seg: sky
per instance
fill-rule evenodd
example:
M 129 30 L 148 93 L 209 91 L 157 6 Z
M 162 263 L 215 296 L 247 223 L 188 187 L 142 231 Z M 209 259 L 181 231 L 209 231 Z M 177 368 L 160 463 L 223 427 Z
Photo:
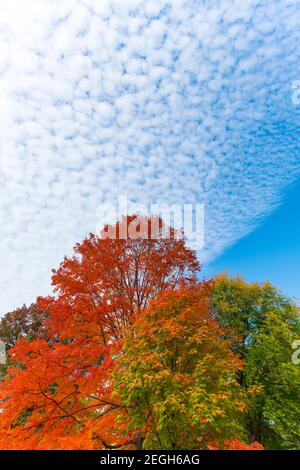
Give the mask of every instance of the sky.
M 115 204 L 120 194 L 137 203 L 203 203 L 205 208 L 205 245 L 198 255 L 209 271 L 229 268 L 259 280 L 268 276 L 293 295 L 297 295 L 299 225 L 296 221 L 300 191 L 297 186 L 300 175 L 299 144 L 300 102 L 293 87 L 299 78 L 299 32 L 300 6 L 298 0 L 171 0 L 58 0 L 0 0 L 0 313 L 4 313 L 50 292 L 51 269 L 57 267 L 65 255 L 71 255 L 73 245 L 98 228 L 97 214 L 104 203 Z M 295 234 L 288 233 L 286 220 L 294 224 Z
M 206 266 L 204 266 L 200 277 L 211 277 L 222 272 L 234 276 L 244 276 L 249 282 L 264 281 L 269 280 L 283 292 L 294 298 L 298 304 L 300 300 L 300 223 L 299 212 L 300 190 L 300 180 L 286 190 L 283 195 L 282 202 L 264 221 L 258 228 L 238 241 L 218 257 Z

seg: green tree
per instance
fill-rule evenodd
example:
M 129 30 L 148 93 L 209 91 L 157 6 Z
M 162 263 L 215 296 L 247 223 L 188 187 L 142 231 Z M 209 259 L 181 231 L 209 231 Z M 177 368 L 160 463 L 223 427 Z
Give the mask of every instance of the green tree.
M 122 350 L 117 360 L 118 366 L 115 376 L 116 397 L 121 397 L 122 403 L 127 410 L 123 417 L 128 423 L 128 428 L 135 436 L 139 433 L 143 449 L 221 449 L 231 445 L 238 448 L 244 444 L 239 440 L 245 437 L 240 425 L 240 416 L 245 410 L 244 393 L 236 378 L 237 371 L 242 367 L 243 363 L 230 349 L 226 340 L 222 339 L 222 331 L 212 317 L 211 300 L 211 283 L 205 283 L 190 290 L 183 289 L 176 292 L 167 292 L 154 302 L 144 314 L 135 317 L 132 327 L 126 335 Z
M 245 362 L 244 369 L 238 373 L 238 380 L 248 394 L 249 410 L 246 416 L 245 425 L 250 441 L 259 441 L 268 449 L 300 449 L 300 366 L 292 363 L 292 342 L 300 338 L 300 317 L 299 308 L 295 302 L 283 294 L 268 282 L 261 284 L 247 284 L 241 277 L 230 279 L 225 276 L 219 276 L 216 281 L 212 297 L 216 320 L 225 332 L 225 337 L 230 341 L 232 350 Z

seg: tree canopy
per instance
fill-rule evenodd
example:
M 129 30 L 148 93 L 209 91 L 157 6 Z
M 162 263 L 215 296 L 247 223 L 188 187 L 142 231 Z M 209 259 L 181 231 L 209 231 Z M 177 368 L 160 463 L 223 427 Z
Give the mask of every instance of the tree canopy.
M 293 342 L 300 338 L 300 311 L 297 304 L 279 291 L 268 282 L 261 284 L 255 283 L 251 284 L 247 283 L 241 278 L 230 279 L 225 276 L 220 276 L 216 281 L 213 297 L 213 303 L 217 321 L 227 332 L 227 337 L 230 341 L 232 350 L 244 360 L 245 366 L 239 378 L 245 390 L 254 387 L 260 392 L 250 397 L 250 406 L 246 421 L 246 426 L 249 438 L 263 443 L 266 448 L 281 448 L 300 449 L 300 367 L 294 364 L 291 359 Z
M 153 231 L 153 220 L 130 216 L 111 226 L 106 226 L 101 236 L 91 235 L 75 247 L 73 256 L 64 259 L 52 278 L 54 294 L 46 298 L 38 298 L 36 303 L 7 314 L 0 323 L 0 334 L 6 337 L 9 344 L 9 361 L 0 382 L 1 413 L 0 418 L 0 449 L 13 449 L 255 449 L 300 449 L 300 368 L 291 361 L 293 340 L 300 338 L 299 307 L 269 283 L 249 284 L 242 279 L 223 276 L 200 282 L 197 278 L 200 268 L 195 252 L 187 248 L 184 239 L 159 219 Z M 121 237 L 124 231 L 131 231 L 131 237 Z

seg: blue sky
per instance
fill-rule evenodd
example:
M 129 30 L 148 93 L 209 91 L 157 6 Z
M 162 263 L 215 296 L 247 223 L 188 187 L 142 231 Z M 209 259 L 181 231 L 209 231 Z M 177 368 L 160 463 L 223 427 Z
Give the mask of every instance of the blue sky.
M 284 191 L 283 201 L 275 211 L 266 218 L 262 224 L 247 236 L 243 238 L 206 266 L 204 266 L 203 275 L 210 277 L 221 272 L 225 272 L 231 275 L 241 275 L 250 281 L 260 281 L 269 280 L 284 292 L 298 301 L 300 300 L 300 214 L 299 206 L 300 202 L 300 180 Z
M 198 256 L 211 270 L 227 268 L 257 279 L 278 275 L 278 284 L 291 288 L 295 281 L 290 279 L 297 250 L 296 235 L 285 233 L 281 243 L 276 234 L 282 230 L 282 211 L 293 212 L 287 188 L 300 178 L 299 140 L 300 100 L 293 100 L 293 83 L 300 78 L 300 59 L 299 36 L 300 9 L 299 0 L 100 0 L 29 0 L 25 10 L 23 0 L 0 0 L 0 291 L 0 314 L 50 292 L 51 269 L 58 266 L 65 254 L 71 254 L 74 244 L 99 227 L 98 214 L 104 204 L 115 204 L 119 196 L 127 196 L 130 202 L 150 205 L 154 203 L 203 203 L 205 207 L 205 246 Z M 264 248 L 267 230 L 273 233 L 272 241 Z M 280 274 L 278 264 L 289 267 Z

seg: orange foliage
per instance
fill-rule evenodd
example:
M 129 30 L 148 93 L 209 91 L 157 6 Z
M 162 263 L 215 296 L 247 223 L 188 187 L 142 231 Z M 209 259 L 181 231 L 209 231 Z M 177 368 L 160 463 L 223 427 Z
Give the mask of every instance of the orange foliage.
M 185 247 L 185 240 L 177 238 L 174 229 L 170 229 L 169 238 L 162 238 L 165 228 L 161 220 L 141 219 L 132 216 L 125 218 L 114 226 L 106 226 L 101 238 L 92 234 L 75 247 L 74 257 L 65 259 L 53 274 L 54 297 L 40 298 L 37 303 L 48 315 L 49 339 L 29 342 L 21 339 L 11 351 L 12 365 L 8 368 L 6 380 L 1 383 L 0 391 L 1 409 L 0 449 L 102 449 L 106 442 L 130 445 L 135 440 L 129 435 L 123 437 L 121 425 L 115 426 L 116 414 L 125 413 L 121 403 L 112 400 L 111 379 L 115 353 L 121 346 L 122 332 L 130 326 L 132 315 L 143 311 L 151 300 L 166 289 L 175 289 L 182 285 L 192 285 L 195 281 L 195 274 L 199 268 L 195 253 Z M 124 239 L 119 235 L 132 228 L 133 224 L 137 237 Z M 116 239 L 105 236 L 115 231 Z
M 254 442 L 250 444 L 246 444 L 236 439 L 233 439 L 229 441 L 225 441 L 224 446 L 225 449 L 228 450 L 264 450 L 264 448 L 260 443 L 256 442 Z
M 184 350 L 186 338 L 185 322 L 193 332 L 192 340 L 196 347 L 203 344 L 207 364 L 212 368 L 211 384 L 214 373 L 213 355 L 209 354 L 214 344 L 219 352 L 218 369 L 230 368 L 231 377 L 239 367 L 239 362 L 219 340 L 222 333 L 215 321 L 207 315 L 210 284 L 205 282 L 201 289 L 208 289 L 204 296 L 198 296 L 196 277 L 199 266 L 194 252 L 186 248 L 184 239 L 178 239 L 174 230 L 164 227 L 161 219 L 141 219 L 133 216 L 125 218 L 114 226 L 106 226 L 101 237 L 91 235 L 80 244 L 76 245 L 73 257 L 64 259 L 59 268 L 53 272 L 54 296 L 38 299 L 38 306 L 47 316 L 48 339 L 19 340 L 10 351 L 10 364 L 0 385 L 1 416 L 0 449 L 67 449 L 140 448 L 141 437 L 137 429 L 128 427 L 131 419 L 128 408 L 114 386 L 117 358 L 123 355 L 127 334 L 135 318 L 146 318 L 139 325 L 153 329 L 148 334 L 158 334 L 157 326 L 172 346 L 181 339 Z M 209 429 L 210 421 L 208 416 L 200 416 L 196 414 L 189 430 L 196 432 L 196 426 Z M 212 396 L 219 407 L 217 412 L 223 414 L 228 402 L 228 393 L 216 393 Z M 186 304 L 178 318 L 173 318 L 169 305 L 170 297 Z M 256 449 L 262 447 L 256 443 L 248 446 L 235 439 L 224 443 L 223 448 Z M 151 351 L 137 359 L 155 367 L 156 356 Z M 175 374 L 183 381 L 183 388 L 190 380 L 184 370 Z M 160 310 L 163 316 L 152 323 L 146 319 Z M 125 238 L 123 232 L 129 230 L 136 236 Z M 193 309 L 186 302 L 187 296 L 192 301 Z M 196 435 L 191 438 L 200 445 L 202 438 L 197 440 Z M 150 433 L 150 426 L 146 422 L 144 430 Z M 114 239 L 107 236 L 108 233 L 117 235 Z M 169 238 L 161 236 L 169 230 Z M 222 363 L 221 357 L 231 359 Z M 151 301 L 152 307 L 147 309 Z

